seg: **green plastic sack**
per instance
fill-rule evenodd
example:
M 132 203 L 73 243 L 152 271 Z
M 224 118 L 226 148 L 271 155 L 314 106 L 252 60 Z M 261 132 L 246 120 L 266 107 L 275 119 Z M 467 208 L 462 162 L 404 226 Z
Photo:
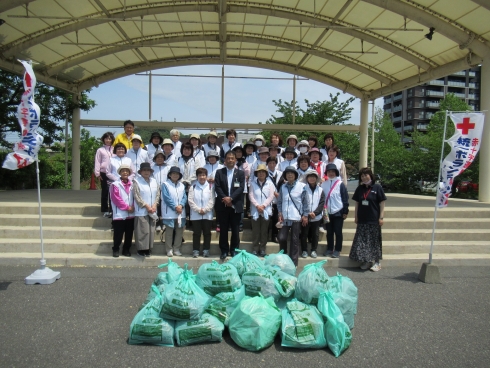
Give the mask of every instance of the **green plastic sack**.
M 296 276 L 296 267 L 290 257 L 286 254 L 284 254 L 284 250 L 280 250 L 278 253 L 266 255 L 264 259 L 264 264 L 267 266 L 277 266 L 284 272 L 292 276 Z
M 345 322 L 351 330 L 354 328 L 354 319 L 355 315 L 353 307 L 355 303 L 354 299 L 350 296 L 345 293 L 339 292 L 330 291 L 334 302 L 337 306 L 341 312 Z
M 156 287 L 159 292 L 163 295 L 164 292 L 168 284 L 161 284 L 157 286 L 156 286 L 153 283 L 150 287 L 149 291 L 145 300 L 141 305 L 139 309 L 140 310 L 144 308 L 150 301 L 154 299 L 157 294 L 156 293 L 154 289 Z
M 281 313 L 274 303 L 273 298 L 265 298 L 261 295 L 254 297 L 244 297 L 230 317 L 229 328 L 230 335 L 236 344 L 247 350 L 254 351 L 258 351 L 269 347 L 273 342 L 281 324 Z
M 174 342 L 173 338 L 174 334 L 174 321 L 167 321 L 159 316 L 163 301 L 160 293 L 156 287 L 152 285 L 153 291 L 155 294 L 155 298 L 136 314 L 130 326 L 129 337 L 129 344 L 133 345 L 140 344 L 149 344 L 163 346 L 174 346 Z
M 209 295 L 213 296 L 222 292 L 231 292 L 241 287 L 242 283 L 237 271 L 234 265 L 229 263 L 220 264 L 213 260 L 212 263 L 206 263 L 201 265 L 196 276 L 196 284 L 200 287 Z
M 337 275 L 329 279 L 327 286 L 327 290 L 346 294 L 352 299 L 354 304 L 352 308 L 354 314 L 357 314 L 358 294 L 358 289 L 350 278 L 337 273 Z
M 263 262 L 256 256 L 244 250 L 239 249 L 235 249 L 236 255 L 231 259 L 227 263 L 231 264 L 235 266 L 240 277 L 246 272 L 259 268 L 263 268 L 264 266 Z
M 179 346 L 183 346 L 205 342 L 218 341 L 218 342 L 222 340 L 222 334 L 225 326 L 215 317 L 205 312 L 198 321 L 177 321 L 175 328 L 175 338 Z
M 262 268 L 258 268 L 253 270 L 245 272 L 242 276 L 242 282 L 245 287 L 245 294 L 250 297 L 257 296 L 261 293 L 265 298 L 272 297 L 276 303 L 281 296 L 282 287 L 279 283 L 274 277 L 271 272 Z
M 233 292 L 226 292 L 220 293 L 214 296 L 211 300 L 205 311 L 205 313 L 211 314 L 227 326 L 229 325 L 229 319 L 231 315 L 240 302 L 245 296 L 245 288 L 242 284 L 241 288 Z
M 185 263 L 184 271 L 177 280 L 171 283 L 166 289 L 163 298 L 164 303 L 161 310 L 161 316 L 167 319 L 178 320 L 198 320 L 201 316 L 209 301 L 209 296 L 196 284 L 192 271 L 188 270 L 188 265 Z
M 276 306 L 282 311 L 287 308 L 287 303 L 291 301 L 297 299 L 293 297 L 295 296 L 290 296 L 292 297 L 281 297 L 277 303 L 276 301 Z
M 297 284 L 296 282 L 295 297 L 299 300 L 308 304 L 317 305 L 319 294 L 319 288 L 326 289 L 328 281 L 328 276 L 322 266 L 328 261 L 324 260 L 316 263 L 306 265 L 301 273 L 299 274 Z
M 168 272 L 160 272 L 155 279 L 153 283 L 156 287 L 162 284 L 169 284 L 176 280 L 182 274 L 183 270 L 178 264 L 169 259 L 169 262 L 164 264 L 159 265 L 158 268 L 163 268 L 167 267 L 168 268 Z
M 297 278 L 287 273 L 282 271 L 278 266 L 271 266 L 269 265 L 264 268 L 269 271 L 281 287 L 279 291 L 282 297 L 289 297 L 294 294 L 297 281 Z
M 325 336 L 329 348 L 336 357 L 340 356 L 350 345 L 352 340 L 352 335 L 347 325 L 344 321 L 341 311 L 334 302 L 332 295 L 330 291 L 324 291 L 320 293 L 318 304 L 318 309 L 326 319 L 325 328 Z
M 282 335 L 282 340 L 281 345 L 286 347 L 299 348 L 308 348 L 317 349 L 327 347 L 324 330 L 324 322 L 322 316 L 316 307 L 300 302 L 295 299 L 287 303 L 287 307 L 282 310 L 282 325 L 281 329 Z

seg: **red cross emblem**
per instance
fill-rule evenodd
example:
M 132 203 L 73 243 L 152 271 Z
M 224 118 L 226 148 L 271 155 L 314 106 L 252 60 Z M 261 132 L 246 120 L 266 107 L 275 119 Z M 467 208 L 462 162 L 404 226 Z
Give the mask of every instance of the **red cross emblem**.
M 462 135 L 466 135 L 470 132 L 468 131 L 475 128 L 475 123 L 471 123 L 470 120 L 470 118 L 466 117 L 467 118 L 463 118 L 463 123 L 461 124 L 457 124 L 456 126 L 458 130 L 461 130 Z

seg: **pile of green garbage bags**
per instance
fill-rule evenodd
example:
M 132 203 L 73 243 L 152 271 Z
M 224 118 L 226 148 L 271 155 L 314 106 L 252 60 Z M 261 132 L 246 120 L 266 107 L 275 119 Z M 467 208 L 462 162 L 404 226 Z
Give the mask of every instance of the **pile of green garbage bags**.
M 220 342 L 226 326 L 231 337 L 238 346 L 250 351 L 259 351 L 271 346 L 279 332 L 282 346 L 303 349 L 322 349 L 328 347 L 337 358 L 350 346 L 352 339 L 351 330 L 354 326 L 354 318 L 357 313 L 358 291 L 351 279 L 340 274 L 329 278 L 324 268 L 325 261 L 307 265 L 296 278 L 296 268 L 289 257 L 281 252 L 269 255 L 263 260 L 243 250 L 237 250 L 237 254 L 228 262 L 221 264 L 215 261 L 201 265 L 195 275 L 186 263 L 183 268 L 171 261 L 158 267 L 165 270 L 157 275 L 130 326 L 129 344 L 149 344 L 161 346 L 183 346 L 207 342 Z

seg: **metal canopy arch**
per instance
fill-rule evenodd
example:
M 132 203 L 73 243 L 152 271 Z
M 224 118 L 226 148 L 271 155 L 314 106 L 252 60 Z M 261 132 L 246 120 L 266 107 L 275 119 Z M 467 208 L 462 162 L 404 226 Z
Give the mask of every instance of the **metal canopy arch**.
M 0 19 L 6 22 L 0 25 L 0 68 L 21 74 L 23 70 L 16 59 L 34 60 L 38 80 L 78 95 L 81 91 L 132 73 L 176 66 L 209 64 L 250 66 L 277 70 L 312 79 L 332 86 L 361 99 L 361 165 L 366 162 L 367 101 L 482 63 L 482 109 L 490 108 L 489 72 L 490 51 L 490 5 L 486 0 L 202 0 L 11 0 L 0 3 Z M 482 147 L 482 166 L 490 167 L 490 147 Z M 490 187 L 490 173 L 485 173 L 481 187 Z M 431 41 L 424 36 L 432 26 L 436 30 Z M 485 196 L 490 202 L 490 188 Z

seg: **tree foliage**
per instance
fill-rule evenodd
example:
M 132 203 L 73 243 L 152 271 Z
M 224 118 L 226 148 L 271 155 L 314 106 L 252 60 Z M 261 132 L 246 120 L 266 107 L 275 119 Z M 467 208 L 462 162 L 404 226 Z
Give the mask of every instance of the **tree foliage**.
M 88 98 L 88 91 L 81 93 L 80 103 L 76 104 L 72 101 L 72 95 L 67 92 L 40 82 L 36 85 L 35 101 L 39 106 L 41 111 L 40 134 L 44 136 L 44 143 L 48 145 L 61 140 L 63 127 L 58 124 L 68 118 L 71 122 L 73 109 L 78 106 L 82 111 L 89 111 L 96 105 L 95 101 Z M 6 133 L 15 132 L 21 133 L 16 114 L 18 106 L 22 95 L 24 91 L 22 77 L 0 69 L 0 146 L 8 147 L 12 145 L 6 139 Z

